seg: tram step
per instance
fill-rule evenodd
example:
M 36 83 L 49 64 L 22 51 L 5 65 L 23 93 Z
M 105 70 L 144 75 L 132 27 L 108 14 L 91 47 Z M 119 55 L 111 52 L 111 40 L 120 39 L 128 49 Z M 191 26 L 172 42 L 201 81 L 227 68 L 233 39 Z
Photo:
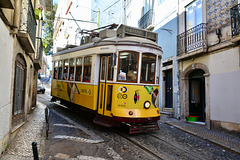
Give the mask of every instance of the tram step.
M 93 121 L 93 123 L 103 126 L 107 127 L 111 127 L 114 126 L 114 121 L 108 118 L 107 118 L 100 116 L 96 116 Z
M 152 131 L 159 130 L 159 127 L 157 122 L 152 122 L 152 123 L 136 124 L 131 125 L 130 127 L 129 134 L 140 133 L 144 132 L 148 132 Z

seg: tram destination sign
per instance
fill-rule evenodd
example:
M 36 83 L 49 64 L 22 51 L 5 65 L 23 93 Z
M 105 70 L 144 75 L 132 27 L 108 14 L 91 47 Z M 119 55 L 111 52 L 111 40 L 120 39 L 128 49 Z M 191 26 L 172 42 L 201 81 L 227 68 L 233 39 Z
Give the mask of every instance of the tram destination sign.
M 119 37 L 132 36 L 136 36 L 146 38 L 151 40 L 155 42 L 157 42 L 157 34 L 156 32 L 152 32 L 147 30 L 142 29 L 128 26 L 124 25 L 122 25 L 118 28 L 117 33 L 119 35 L 121 36 Z

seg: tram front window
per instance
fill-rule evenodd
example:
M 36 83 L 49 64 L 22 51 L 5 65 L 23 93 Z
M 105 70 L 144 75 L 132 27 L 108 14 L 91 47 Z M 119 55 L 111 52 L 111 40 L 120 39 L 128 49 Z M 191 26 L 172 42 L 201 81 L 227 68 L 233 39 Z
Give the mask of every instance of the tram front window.
M 144 83 L 144 82 L 149 83 L 154 83 L 155 77 L 155 73 L 156 59 L 156 55 L 149 53 L 143 53 L 142 56 L 142 60 L 141 75 L 141 79 L 140 81 Z
M 119 63 L 118 76 L 118 80 L 121 81 L 137 82 L 138 72 L 138 53 L 134 52 L 121 52 L 119 56 Z

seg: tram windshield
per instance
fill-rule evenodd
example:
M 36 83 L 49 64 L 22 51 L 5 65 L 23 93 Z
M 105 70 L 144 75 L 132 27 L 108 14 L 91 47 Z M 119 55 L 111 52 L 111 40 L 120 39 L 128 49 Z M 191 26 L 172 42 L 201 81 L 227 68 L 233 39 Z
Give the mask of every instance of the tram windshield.
M 137 82 L 138 72 L 138 61 L 139 53 L 135 52 L 121 52 L 119 58 L 119 65 L 118 76 L 118 80 L 121 81 Z
M 149 53 L 143 53 L 142 56 L 142 60 L 141 75 L 141 79 L 140 80 L 142 84 L 142 82 L 149 83 L 154 83 L 155 81 L 155 73 L 156 59 L 156 55 Z
M 155 83 L 155 78 L 156 64 L 156 60 L 157 56 L 151 53 L 142 53 L 141 64 L 141 73 L 138 73 L 139 63 L 139 53 L 135 52 L 123 51 L 125 52 L 120 52 L 119 57 L 118 77 L 118 81 L 124 82 L 124 81 L 128 82 L 132 82 L 136 83 L 139 75 L 140 77 L 140 82 L 143 83 Z

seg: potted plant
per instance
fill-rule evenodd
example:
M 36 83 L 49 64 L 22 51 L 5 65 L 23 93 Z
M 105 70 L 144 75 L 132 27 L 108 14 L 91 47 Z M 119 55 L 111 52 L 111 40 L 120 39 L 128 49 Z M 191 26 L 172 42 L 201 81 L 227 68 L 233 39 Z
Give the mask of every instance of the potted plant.
M 195 122 L 198 120 L 198 116 L 190 116 L 190 115 L 186 117 L 188 121 Z
M 43 8 L 42 6 L 39 6 L 38 9 L 35 9 L 35 16 L 37 20 L 41 20 L 42 16 L 42 12 Z

